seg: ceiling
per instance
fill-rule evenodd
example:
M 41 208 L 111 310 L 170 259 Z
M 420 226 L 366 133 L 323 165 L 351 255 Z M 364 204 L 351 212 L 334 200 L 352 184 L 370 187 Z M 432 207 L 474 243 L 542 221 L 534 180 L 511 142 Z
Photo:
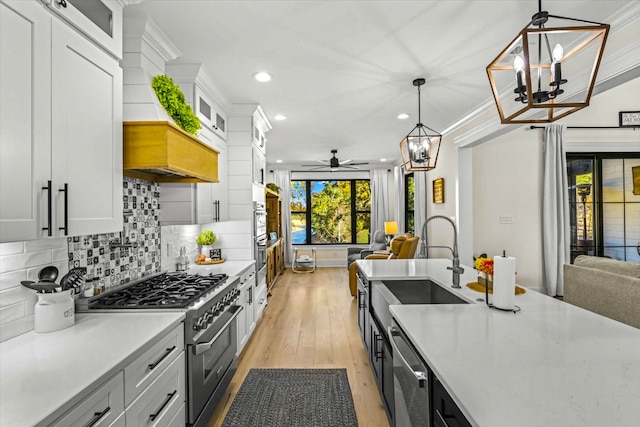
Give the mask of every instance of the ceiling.
M 273 165 L 278 159 L 291 169 L 303 170 L 299 165 L 330 159 L 330 149 L 338 149 L 338 159 L 370 162 L 371 166 L 398 163 L 400 159 L 398 143 L 418 122 L 418 93 L 411 80 L 420 77 L 427 79 L 421 95 L 422 123 L 442 133 L 467 114 L 492 100 L 485 68 L 528 22 L 537 9 L 536 0 L 455 1 L 451 0 L 390 1 L 238 1 L 147 0 L 127 7 L 147 13 L 183 54 L 175 61 L 200 63 L 229 103 L 260 103 L 274 128 L 267 135 L 267 163 Z M 542 6 L 552 14 L 608 23 L 614 12 L 634 1 L 548 0 Z M 251 76 L 258 71 L 266 71 L 274 76 L 269 83 L 258 83 Z M 403 112 L 411 115 L 407 120 L 396 119 Z M 285 121 L 273 120 L 276 114 L 286 115 Z

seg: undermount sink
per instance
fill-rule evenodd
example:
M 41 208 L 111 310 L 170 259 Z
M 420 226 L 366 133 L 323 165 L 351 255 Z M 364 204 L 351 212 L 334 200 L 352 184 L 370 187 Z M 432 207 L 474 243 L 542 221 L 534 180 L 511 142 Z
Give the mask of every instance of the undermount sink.
M 445 289 L 439 285 L 428 280 L 424 281 L 407 280 L 403 281 L 395 281 L 384 281 L 383 284 L 393 295 L 397 299 L 399 304 L 466 304 L 467 302 Z
M 378 320 L 385 331 L 391 326 L 391 320 L 392 316 L 389 310 L 389 305 L 416 304 L 467 304 L 468 302 L 450 292 L 438 284 L 428 280 L 391 280 L 375 283 L 373 284 L 371 292 L 371 305 L 373 314 Z

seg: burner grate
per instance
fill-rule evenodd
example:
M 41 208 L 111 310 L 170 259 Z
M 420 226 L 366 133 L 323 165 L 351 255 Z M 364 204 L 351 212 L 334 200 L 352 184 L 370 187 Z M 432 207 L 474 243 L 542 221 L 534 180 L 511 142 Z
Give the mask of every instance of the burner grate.
M 193 275 L 181 272 L 165 273 L 130 285 L 125 288 L 107 293 L 89 303 L 89 309 L 160 308 L 184 308 L 196 301 L 205 294 L 223 285 L 228 277 L 226 274 L 212 274 L 205 276 Z

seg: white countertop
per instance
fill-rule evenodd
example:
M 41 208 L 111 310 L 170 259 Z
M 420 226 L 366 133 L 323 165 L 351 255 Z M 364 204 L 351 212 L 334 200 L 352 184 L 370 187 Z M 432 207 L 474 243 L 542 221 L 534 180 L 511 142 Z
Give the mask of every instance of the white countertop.
M 80 401 L 87 393 L 138 357 L 142 347 L 173 329 L 184 319 L 184 313 L 179 312 L 153 313 L 76 314 L 75 326 L 58 331 L 47 333 L 36 333 L 32 331 L 0 343 L 0 423 L 2 427 L 32 426 L 44 420 L 51 421 L 69 407 Z
M 239 276 L 242 271 L 255 264 L 255 260 L 246 260 L 242 261 L 226 261 L 220 264 L 203 265 L 199 265 L 192 263 L 186 273 L 195 274 L 207 274 L 211 273 L 216 274 L 226 274 L 230 276 Z
M 490 309 L 483 302 L 465 305 L 396 305 L 390 307 L 391 313 L 456 402 L 472 425 L 481 427 L 600 426 L 640 426 L 640 330 L 529 290 L 523 295 L 516 296 L 516 304 L 523 310 L 516 314 Z M 485 295 L 466 288 L 466 283 L 476 280 L 476 271 L 466 266 L 459 291 L 451 288 L 450 260 L 433 260 L 356 261 L 369 280 L 385 280 L 430 279 L 472 303 Z

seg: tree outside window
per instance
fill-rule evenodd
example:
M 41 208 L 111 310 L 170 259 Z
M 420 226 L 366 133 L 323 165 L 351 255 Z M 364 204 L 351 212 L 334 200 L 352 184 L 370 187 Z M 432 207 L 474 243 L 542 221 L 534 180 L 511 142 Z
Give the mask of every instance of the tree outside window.
M 405 229 L 407 233 L 411 233 L 415 236 L 415 216 L 415 184 L 414 177 L 413 173 L 405 175 Z
M 370 215 L 370 185 L 368 180 L 303 180 L 291 182 L 292 197 L 291 201 L 292 237 L 292 244 L 365 244 L 369 242 Z

